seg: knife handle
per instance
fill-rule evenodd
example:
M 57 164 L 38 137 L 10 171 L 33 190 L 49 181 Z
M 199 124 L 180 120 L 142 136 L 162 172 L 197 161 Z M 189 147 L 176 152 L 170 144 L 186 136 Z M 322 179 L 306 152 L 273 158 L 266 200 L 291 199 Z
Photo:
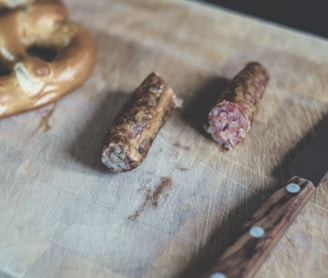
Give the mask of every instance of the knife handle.
M 293 177 L 281 188 L 272 194 L 252 216 L 250 220 L 243 226 L 240 237 L 230 246 L 216 262 L 209 272 L 202 277 L 221 278 L 229 278 L 252 277 L 273 248 L 286 231 L 297 215 L 310 198 L 315 190 L 313 183 L 305 179 L 298 177 Z

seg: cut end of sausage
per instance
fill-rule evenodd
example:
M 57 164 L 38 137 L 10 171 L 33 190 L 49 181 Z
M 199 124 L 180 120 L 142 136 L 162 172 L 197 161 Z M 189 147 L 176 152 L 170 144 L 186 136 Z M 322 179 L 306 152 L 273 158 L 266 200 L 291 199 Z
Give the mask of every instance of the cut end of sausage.
M 132 170 L 138 166 L 139 166 L 143 159 L 141 155 L 137 151 L 132 148 L 129 148 L 120 144 L 111 143 L 103 148 L 102 155 L 101 159 L 103 164 L 112 172 L 123 172 Z
M 245 139 L 246 135 L 250 128 L 250 123 L 245 117 L 240 105 L 226 101 L 224 101 L 214 107 L 210 112 L 208 117 L 209 121 L 209 126 L 206 131 L 212 136 L 213 140 L 219 144 L 223 149 L 228 150 L 232 149 L 241 142 Z

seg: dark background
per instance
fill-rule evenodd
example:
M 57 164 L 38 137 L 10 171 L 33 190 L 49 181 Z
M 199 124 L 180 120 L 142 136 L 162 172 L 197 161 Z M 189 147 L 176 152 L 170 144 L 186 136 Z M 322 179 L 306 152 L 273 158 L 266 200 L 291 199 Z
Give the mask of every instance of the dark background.
M 201 0 L 202 2 L 206 2 L 214 4 L 233 10 L 237 11 L 271 21 L 279 23 L 283 25 L 314 34 L 327 38 L 328 38 L 328 0 L 272 0 Z

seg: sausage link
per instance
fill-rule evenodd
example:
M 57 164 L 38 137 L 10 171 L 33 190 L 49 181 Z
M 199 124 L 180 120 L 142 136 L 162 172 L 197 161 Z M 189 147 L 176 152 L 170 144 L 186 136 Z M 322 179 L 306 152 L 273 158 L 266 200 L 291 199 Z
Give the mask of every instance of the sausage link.
M 209 113 L 208 118 L 209 124 L 207 131 L 212 137 L 214 141 L 218 143 L 224 150 L 231 150 L 245 139 L 247 133 L 251 128 L 252 123 L 258 111 L 259 101 L 262 97 L 269 80 L 269 73 L 260 63 L 254 62 L 250 62 L 235 76 L 229 84 L 216 104 Z
M 159 75 L 155 73 L 151 73 L 134 92 L 121 112 L 115 119 L 111 127 L 108 135 L 105 139 L 105 143 L 102 150 L 102 162 L 111 172 L 122 172 L 131 170 L 139 166 L 145 158 L 158 132 L 175 108 L 181 106 L 182 102 L 174 93 L 173 91 Z

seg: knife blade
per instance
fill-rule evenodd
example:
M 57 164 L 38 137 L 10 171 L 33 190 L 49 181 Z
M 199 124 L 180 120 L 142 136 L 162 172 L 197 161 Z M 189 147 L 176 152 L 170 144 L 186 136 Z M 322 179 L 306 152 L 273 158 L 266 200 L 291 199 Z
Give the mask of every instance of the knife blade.
M 322 180 L 327 175 L 328 167 L 328 125 L 326 125 L 317 135 L 296 157 L 291 163 L 288 168 L 291 178 L 279 189 L 272 194 L 255 212 L 247 223 L 242 228 L 240 235 L 236 241 L 228 247 L 215 263 L 213 267 L 201 277 L 220 278 L 248 278 L 253 276 L 301 210 L 308 201 Z

